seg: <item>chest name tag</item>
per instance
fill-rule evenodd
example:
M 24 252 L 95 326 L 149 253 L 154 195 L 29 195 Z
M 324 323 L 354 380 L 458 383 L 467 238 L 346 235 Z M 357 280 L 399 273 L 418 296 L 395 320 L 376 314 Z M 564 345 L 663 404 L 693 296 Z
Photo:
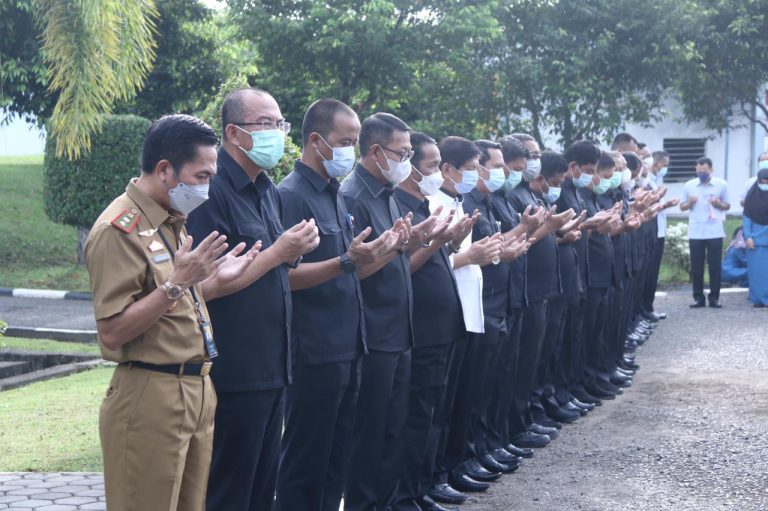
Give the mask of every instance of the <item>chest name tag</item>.
M 152 261 L 155 263 L 159 263 L 164 262 L 170 260 L 170 255 L 167 253 L 163 253 L 152 256 Z

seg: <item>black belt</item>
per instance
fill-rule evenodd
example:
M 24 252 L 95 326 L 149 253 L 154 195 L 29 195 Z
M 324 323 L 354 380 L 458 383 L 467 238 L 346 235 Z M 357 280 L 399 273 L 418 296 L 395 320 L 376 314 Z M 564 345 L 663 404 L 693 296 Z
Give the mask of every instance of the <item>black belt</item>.
M 129 368 L 134 367 L 181 376 L 207 376 L 210 372 L 213 362 L 176 364 L 158 365 L 137 361 L 127 362 Z

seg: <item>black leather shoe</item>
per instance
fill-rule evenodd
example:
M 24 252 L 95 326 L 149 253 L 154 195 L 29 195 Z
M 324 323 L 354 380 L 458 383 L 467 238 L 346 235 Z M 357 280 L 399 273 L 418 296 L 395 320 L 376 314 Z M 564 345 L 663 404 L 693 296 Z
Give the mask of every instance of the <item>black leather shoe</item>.
M 464 462 L 458 472 L 467 475 L 476 481 L 485 482 L 491 482 L 496 480 L 501 477 L 502 472 L 498 471 L 491 471 L 483 467 L 478 460 L 473 458 Z
M 535 433 L 540 434 L 546 435 L 552 440 L 556 439 L 559 435 L 559 429 L 547 427 L 537 423 L 533 423 L 529 428 L 529 430 Z
M 592 395 L 602 400 L 611 400 L 615 398 L 615 394 L 595 384 L 585 386 L 587 392 Z
M 631 376 L 626 376 L 628 375 L 623 374 L 617 369 L 610 375 L 610 379 L 613 384 L 614 380 L 621 381 L 631 381 Z
M 562 427 L 561 423 L 547 415 L 546 411 L 545 411 L 540 408 L 537 408 L 532 411 L 532 415 L 534 422 L 543 426 L 551 428 L 559 429 Z
M 621 389 L 630 387 L 632 384 L 632 380 L 630 379 L 616 378 L 612 375 L 610 378 L 610 382 Z
M 638 320 L 637 326 L 639 326 L 643 328 L 648 330 L 652 330 L 659 326 L 655 323 L 644 320 L 640 320 L 639 322 Z
M 489 454 L 484 455 L 476 460 L 481 466 L 487 470 L 492 473 L 506 473 L 509 468 L 507 465 L 499 462 Z
M 527 431 L 525 432 L 514 435 L 511 440 L 516 445 L 525 448 L 542 448 L 549 444 L 551 440 L 548 436 Z
M 635 372 L 641 367 L 639 365 L 625 359 L 624 359 L 620 361 L 619 366 L 620 368 Z
M 581 402 L 588 404 L 593 404 L 596 406 L 601 406 L 602 404 L 601 400 L 597 397 L 591 394 L 586 390 L 579 388 L 571 392 L 572 395 Z
M 634 332 L 631 332 L 627 337 L 627 339 L 632 341 L 638 344 L 641 344 L 647 340 L 648 336 L 644 335 L 641 335 Z
M 575 397 L 573 397 L 573 398 L 570 402 L 570 403 L 579 408 L 581 408 L 587 411 L 591 411 L 595 408 L 596 404 L 582 402 Z
M 640 326 L 639 326 L 634 329 L 633 333 L 634 333 L 639 336 L 643 336 L 647 338 L 651 336 L 653 332 L 654 331 L 646 329 Z
M 437 502 L 428 495 L 424 495 L 418 502 L 419 507 L 423 511 L 459 511 L 459 507 L 448 507 L 444 506 Z
M 455 489 L 461 492 L 484 492 L 490 487 L 490 483 L 478 481 L 465 474 L 460 474 L 456 475 L 452 474 L 449 477 L 450 485 Z
M 704 308 L 705 306 L 705 302 L 703 301 L 698 301 L 694 303 L 689 305 L 689 308 Z
M 641 318 L 645 321 L 653 323 L 655 323 L 659 321 L 659 319 L 655 317 L 656 316 L 652 313 L 641 313 Z
M 494 460 L 501 464 L 508 465 L 515 464 L 519 464 L 521 458 L 513 454 L 502 448 L 498 448 L 490 453 Z
M 561 408 L 566 411 L 579 414 L 579 416 L 586 416 L 588 412 L 586 409 L 577 406 L 569 402 Z
M 665 312 L 654 312 L 653 315 L 659 319 L 662 320 L 666 319 L 668 316 L 669 315 Z
M 625 353 L 633 353 L 636 351 L 638 344 L 631 341 L 627 340 L 625 343 L 624 347 Z
M 575 422 L 581 415 L 577 412 L 570 411 L 563 407 L 557 407 L 559 408 L 554 408 L 548 411 L 548 416 L 557 421 L 561 423 L 565 423 L 569 424 Z
M 722 308 L 723 306 L 716 300 L 710 300 L 709 305 L 710 308 Z
M 434 501 L 443 503 L 456 505 L 464 503 L 467 499 L 467 496 L 463 493 L 455 489 L 449 483 L 441 483 L 432 486 L 427 492 L 427 495 Z
M 504 447 L 504 450 L 513 455 L 518 456 L 524 458 L 532 458 L 534 455 L 534 451 L 530 449 L 518 447 L 511 443 Z
M 599 378 L 596 382 L 598 386 L 616 395 L 622 394 L 623 392 L 621 388 L 609 381 Z

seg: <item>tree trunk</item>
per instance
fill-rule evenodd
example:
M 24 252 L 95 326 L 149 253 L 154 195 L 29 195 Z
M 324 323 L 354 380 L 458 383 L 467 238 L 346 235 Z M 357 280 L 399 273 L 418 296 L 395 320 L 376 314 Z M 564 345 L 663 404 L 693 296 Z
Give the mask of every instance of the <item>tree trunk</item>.
M 85 258 L 84 251 L 85 245 L 90 229 L 84 226 L 77 226 L 77 235 L 78 239 L 77 248 L 77 265 L 85 265 Z

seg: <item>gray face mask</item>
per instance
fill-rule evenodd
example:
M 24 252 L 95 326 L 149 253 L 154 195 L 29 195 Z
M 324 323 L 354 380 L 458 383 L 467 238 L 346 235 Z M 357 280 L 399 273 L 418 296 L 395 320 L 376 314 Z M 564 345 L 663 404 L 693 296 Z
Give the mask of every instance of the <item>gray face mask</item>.
M 523 177 L 526 181 L 531 182 L 537 178 L 540 174 L 541 170 L 541 163 L 540 159 L 530 159 L 525 170 L 523 170 Z
M 169 204 L 170 208 L 186 216 L 192 211 L 208 199 L 209 184 L 191 185 L 179 182 L 177 186 L 169 190 Z

